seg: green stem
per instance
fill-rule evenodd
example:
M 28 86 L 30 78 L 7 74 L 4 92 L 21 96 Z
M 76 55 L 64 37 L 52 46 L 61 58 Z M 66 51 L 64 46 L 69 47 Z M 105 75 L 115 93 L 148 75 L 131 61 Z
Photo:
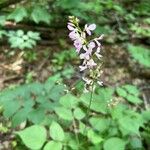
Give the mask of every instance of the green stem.
M 88 122 L 90 111 L 91 106 L 93 98 L 94 88 L 94 81 L 92 85 L 92 90 L 90 96 L 90 100 L 87 110 L 86 117 L 86 121 L 88 124 Z M 83 133 L 86 132 L 86 127 L 87 129 L 86 124 L 83 132 Z
M 73 123 L 74 131 L 76 139 L 77 142 L 80 147 L 80 144 L 78 134 L 76 131 L 76 125 L 75 118 L 73 113 L 72 111 L 73 119 Z

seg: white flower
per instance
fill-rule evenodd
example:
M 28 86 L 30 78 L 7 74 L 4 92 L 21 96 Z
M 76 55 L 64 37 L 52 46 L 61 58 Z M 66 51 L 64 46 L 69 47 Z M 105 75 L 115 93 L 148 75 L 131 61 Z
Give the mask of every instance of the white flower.
M 81 66 L 83 65 L 79 66 L 80 70 L 81 71 L 85 71 L 83 70 L 87 69 L 87 66 Z
M 91 67 L 98 65 L 93 61 L 95 60 L 91 59 L 87 62 L 87 66 L 89 66 L 89 68 L 93 68 Z

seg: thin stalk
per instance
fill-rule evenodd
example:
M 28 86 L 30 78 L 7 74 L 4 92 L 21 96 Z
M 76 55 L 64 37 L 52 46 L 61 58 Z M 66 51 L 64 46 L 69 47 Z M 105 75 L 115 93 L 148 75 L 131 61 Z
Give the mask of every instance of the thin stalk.
M 76 131 L 76 125 L 75 118 L 73 113 L 72 111 L 73 119 L 73 123 L 74 131 L 76 139 L 77 142 L 80 147 L 80 144 L 78 134 Z
M 88 124 L 88 122 L 90 111 L 91 106 L 93 98 L 94 88 L 94 84 L 93 82 L 92 89 L 90 96 L 90 100 L 87 110 L 86 117 L 86 121 Z M 86 127 L 87 129 L 86 124 L 83 132 L 83 133 L 86 132 Z

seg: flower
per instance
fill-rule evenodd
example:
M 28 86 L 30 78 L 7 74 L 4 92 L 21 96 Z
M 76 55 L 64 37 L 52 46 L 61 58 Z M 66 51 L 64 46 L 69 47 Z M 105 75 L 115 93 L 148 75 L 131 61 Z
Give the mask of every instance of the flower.
M 68 23 L 67 28 L 72 31 L 72 30 L 76 30 L 75 29 L 72 25 L 73 24 L 69 24 Z
M 82 61 L 81 60 L 81 64 L 79 67 L 80 71 L 83 72 L 82 80 L 85 82 L 84 86 L 85 92 L 92 91 L 94 86 L 94 83 L 97 83 L 102 86 L 102 83 L 99 79 L 102 72 L 101 67 L 101 61 L 98 61 L 101 59 L 102 55 L 100 54 L 101 46 L 100 40 L 103 38 L 103 35 L 100 36 L 91 40 L 88 40 L 86 36 L 87 35 L 89 35 L 89 37 L 96 28 L 96 26 L 97 25 L 93 24 L 88 25 L 86 24 L 83 30 L 79 27 L 79 20 L 75 17 L 72 16 L 68 18 L 70 19 L 67 25 L 67 27 L 69 30 L 70 31 L 69 36 L 70 38 L 73 42 L 73 44 L 76 49 L 76 51 L 79 55 L 79 57 Z
M 79 53 L 82 47 L 82 41 L 80 39 L 76 39 L 74 42 L 74 45 L 76 49 L 77 53 Z
M 74 29 L 73 31 L 69 33 L 69 36 L 71 39 L 73 41 L 79 38 L 80 36 Z
M 88 26 L 86 23 L 85 27 L 86 28 L 84 28 L 88 35 L 91 35 L 91 31 L 95 30 L 96 28 L 96 24 L 92 24 Z

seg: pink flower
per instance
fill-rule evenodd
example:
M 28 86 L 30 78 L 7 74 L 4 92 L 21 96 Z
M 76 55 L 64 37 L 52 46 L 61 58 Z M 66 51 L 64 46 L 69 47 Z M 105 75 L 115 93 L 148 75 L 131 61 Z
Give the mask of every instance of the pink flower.
M 82 41 L 78 39 L 77 38 L 74 42 L 74 46 L 75 46 L 77 52 L 79 53 L 80 49 L 81 51 L 82 45 Z
M 94 42 L 90 42 L 88 46 L 89 48 L 93 49 L 95 47 L 95 43 Z
M 69 37 L 70 37 L 72 41 L 73 39 L 73 41 L 79 38 L 80 37 L 79 33 L 74 30 L 73 31 L 69 33 Z
M 85 53 L 80 54 L 80 59 L 84 59 L 89 60 L 90 58 L 89 53 L 87 52 Z
M 86 31 L 88 35 L 91 35 L 91 31 L 95 30 L 96 28 L 96 24 L 92 24 L 88 26 L 86 23 L 85 27 L 85 31 Z
M 72 31 L 73 30 L 75 30 L 75 28 L 69 24 L 68 23 L 67 28 Z

